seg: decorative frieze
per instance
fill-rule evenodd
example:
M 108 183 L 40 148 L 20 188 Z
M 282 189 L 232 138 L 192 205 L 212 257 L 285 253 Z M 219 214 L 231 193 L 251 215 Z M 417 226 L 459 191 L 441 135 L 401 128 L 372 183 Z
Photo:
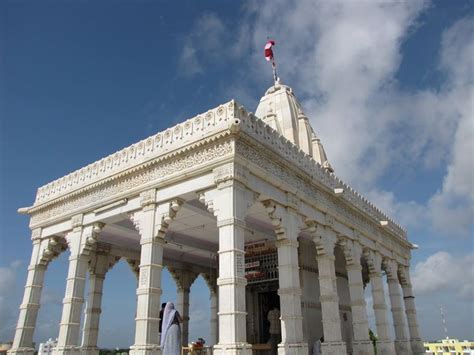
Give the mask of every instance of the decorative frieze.
M 33 227 L 51 218 L 65 216 L 71 213 L 87 206 L 92 206 L 97 203 L 131 191 L 152 182 L 169 176 L 182 174 L 184 170 L 196 168 L 204 163 L 208 163 L 232 153 L 233 149 L 231 141 L 226 141 L 213 144 L 196 149 L 184 154 L 178 158 L 171 155 L 159 159 L 145 164 L 132 171 L 124 172 L 123 176 L 112 178 L 107 183 L 105 182 L 90 187 L 86 190 L 73 196 L 69 196 L 60 201 L 55 202 L 50 206 L 42 207 L 36 211 L 32 210 L 30 223 Z

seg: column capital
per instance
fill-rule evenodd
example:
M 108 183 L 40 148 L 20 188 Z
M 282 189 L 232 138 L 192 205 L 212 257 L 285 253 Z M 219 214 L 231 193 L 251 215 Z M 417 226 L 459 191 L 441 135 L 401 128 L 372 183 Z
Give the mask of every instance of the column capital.
M 334 248 L 336 244 L 337 240 L 337 235 L 332 229 L 330 225 L 323 225 L 313 220 L 306 220 L 305 222 L 307 227 L 306 231 L 311 235 L 312 239 L 316 246 L 317 254 L 319 256 L 327 255 L 328 256 L 334 256 Z
M 98 277 L 104 278 L 106 273 L 120 260 L 120 256 L 112 255 L 106 252 L 92 252 L 89 263 L 89 273 Z
M 67 244 L 65 239 L 61 237 L 55 236 L 51 236 L 40 241 L 38 246 L 39 250 L 38 253 L 38 257 L 36 260 L 32 260 L 31 264 L 41 265 L 46 266 L 54 259 L 58 256 L 65 250 L 67 249 Z M 37 243 L 36 239 L 33 243 Z
M 142 241 L 144 240 L 156 238 L 164 238 L 167 231 L 172 220 L 174 220 L 177 213 L 183 204 L 183 200 L 177 198 L 161 203 L 156 203 L 156 200 L 152 201 L 152 197 L 145 195 L 144 200 L 146 203 L 142 205 L 143 209 L 130 213 L 129 216 L 135 227 L 139 233 Z M 151 194 L 148 191 L 147 194 Z
M 214 214 L 218 222 L 231 219 L 240 220 L 244 220 L 248 210 L 257 200 L 259 195 L 242 184 L 235 180 L 226 180 L 226 183 L 214 188 L 205 191 L 197 192 L 199 201 L 205 205 L 210 212 Z M 229 203 L 229 201 L 233 201 L 233 203 Z
M 396 281 L 398 284 L 398 264 L 396 260 L 384 257 L 382 260 L 382 268 L 386 273 L 387 277 L 387 281 L 391 282 Z
M 168 270 L 176 283 L 178 289 L 188 293 L 192 285 L 196 279 L 199 275 L 199 273 L 193 271 L 193 270 L 185 268 L 168 267 Z
M 284 206 L 275 201 L 271 199 L 263 200 L 262 203 L 272 223 L 272 225 L 279 240 L 288 239 L 296 240 L 301 230 L 304 226 L 302 218 L 297 212 L 296 210 L 289 206 Z
M 75 227 L 72 231 L 67 234 L 65 238 L 69 248 L 71 251 L 71 255 L 88 256 L 95 247 L 97 240 L 99 232 L 103 229 L 105 223 L 98 222 L 85 226 L 81 225 Z
M 361 266 L 362 248 L 361 244 L 359 242 L 352 240 L 347 237 L 342 236 L 338 238 L 338 243 L 341 247 L 343 251 L 348 269 L 350 266 L 359 267 Z
M 369 271 L 369 275 L 374 274 L 380 274 L 382 269 L 382 257 L 380 253 L 376 251 L 372 250 L 368 248 L 364 248 L 363 251 L 363 256 L 365 260 L 367 263 Z

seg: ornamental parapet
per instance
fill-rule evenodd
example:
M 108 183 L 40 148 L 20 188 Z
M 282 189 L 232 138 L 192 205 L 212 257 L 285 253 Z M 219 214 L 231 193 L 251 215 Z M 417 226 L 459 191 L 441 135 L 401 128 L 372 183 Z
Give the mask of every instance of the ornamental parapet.
M 215 147 L 214 151 L 201 151 L 206 145 L 223 140 L 227 136 L 239 134 L 239 141 L 245 142 L 247 136 L 253 145 L 258 144 L 268 147 L 270 152 L 287 161 L 311 179 L 311 185 L 299 178 L 294 187 L 299 191 L 308 192 L 308 196 L 327 205 L 329 209 L 341 210 L 344 214 L 353 216 L 357 219 L 370 219 L 374 227 L 384 229 L 398 237 L 406 240 L 406 231 L 360 194 L 336 176 L 325 169 L 310 156 L 256 116 L 246 111 L 244 107 L 233 100 L 147 138 L 39 188 L 37 192 L 35 203 L 32 207 L 25 209 L 27 213 L 32 214 L 32 225 L 38 225 L 42 221 L 64 212 L 64 208 L 55 206 L 65 200 L 70 200 L 71 209 L 79 210 L 82 204 L 89 204 L 103 197 L 97 191 L 112 184 L 107 193 L 119 196 L 137 185 L 142 186 L 187 168 L 195 168 L 205 163 L 217 155 L 239 154 L 245 157 L 245 152 L 239 150 L 245 144 L 230 144 L 223 143 L 223 147 Z M 54 203 L 54 210 L 48 211 Z
M 138 142 L 91 164 L 43 186 L 38 189 L 34 207 L 72 192 L 82 187 L 96 183 L 122 171 L 130 169 L 162 155 L 167 154 L 184 146 L 205 138 L 209 135 L 229 127 L 229 121 L 233 120 L 239 113 L 235 111 L 241 108 L 233 100 L 165 130 Z

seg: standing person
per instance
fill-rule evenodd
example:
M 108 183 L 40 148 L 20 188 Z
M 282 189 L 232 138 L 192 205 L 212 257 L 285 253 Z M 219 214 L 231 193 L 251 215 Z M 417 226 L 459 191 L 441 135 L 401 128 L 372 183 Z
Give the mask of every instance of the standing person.
M 159 315 L 160 320 L 159 323 L 159 330 L 160 338 L 161 340 L 162 328 L 163 318 L 165 306 L 166 306 L 166 303 L 162 303 L 161 305 L 161 309 Z
M 280 312 L 278 308 L 279 307 L 275 307 L 267 313 L 267 318 L 270 324 L 269 330 L 270 336 L 269 342 L 271 346 L 271 351 L 272 355 L 276 355 L 278 352 L 278 344 L 281 340 L 281 331 Z
M 163 355 L 181 355 L 181 334 L 180 323 L 182 323 L 182 319 L 179 313 L 175 308 L 173 302 L 167 302 L 163 313 L 162 334 L 160 343 Z
M 324 341 L 324 337 L 322 337 L 319 339 L 314 343 L 313 350 L 312 354 L 315 355 L 320 355 L 322 354 L 322 350 L 321 348 L 322 344 Z

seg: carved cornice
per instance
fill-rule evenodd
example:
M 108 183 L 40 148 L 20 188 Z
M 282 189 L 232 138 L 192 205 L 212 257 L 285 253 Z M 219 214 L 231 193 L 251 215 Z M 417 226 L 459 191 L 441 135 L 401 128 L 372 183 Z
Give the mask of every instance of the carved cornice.
M 357 210 L 357 206 L 338 197 L 334 197 L 325 189 L 319 187 L 298 175 L 295 171 L 277 163 L 278 159 L 275 157 L 270 157 L 258 150 L 257 148 L 240 140 L 236 142 L 236 153 L 242 157 L 260 167 L 268 173 L 280 179 L 296 190 L 309 201 L 324 206 L 324 212 L 328 212 L 325 224 L 331 225 L 335 223 L 334 216 L 345 224 L 366 232 L 367 235 L 375 236 L 380 234 L 380 224 L 372 218 L 363 213 L 364 211 Z M 404 231 L 400 229 L 395 230 L 390 228 L 390 223 L 386 228 L 394 235 L 406 241 L 406 235 Z M 316 178 L 311 181 L 325 182 Z M 374 223 L 367 223 L 370 221 Z
M 222 142 L 217 142 L 213 144 L 200 146 L 200 147 L 185 153 L 180 156 L 176 157 L 177 153 L 159 159 L 118 175 L 108 181 L 103 181 L 92 186 L 85 187 L 82 191 L 79 191 L 31 210 L 32 215 L 30 224 L 33 226 L 37 225 L 46 220 L 55 217 L 65 216 L 84 207 L 99 203 L 108 198 L 129 192 L 134 189 L 165 177 L 169 176 L 182 174 L 184 170 L 196 167 L 213 161 L 221 158 L 233 152 L 232 142 L 229 140 Z

